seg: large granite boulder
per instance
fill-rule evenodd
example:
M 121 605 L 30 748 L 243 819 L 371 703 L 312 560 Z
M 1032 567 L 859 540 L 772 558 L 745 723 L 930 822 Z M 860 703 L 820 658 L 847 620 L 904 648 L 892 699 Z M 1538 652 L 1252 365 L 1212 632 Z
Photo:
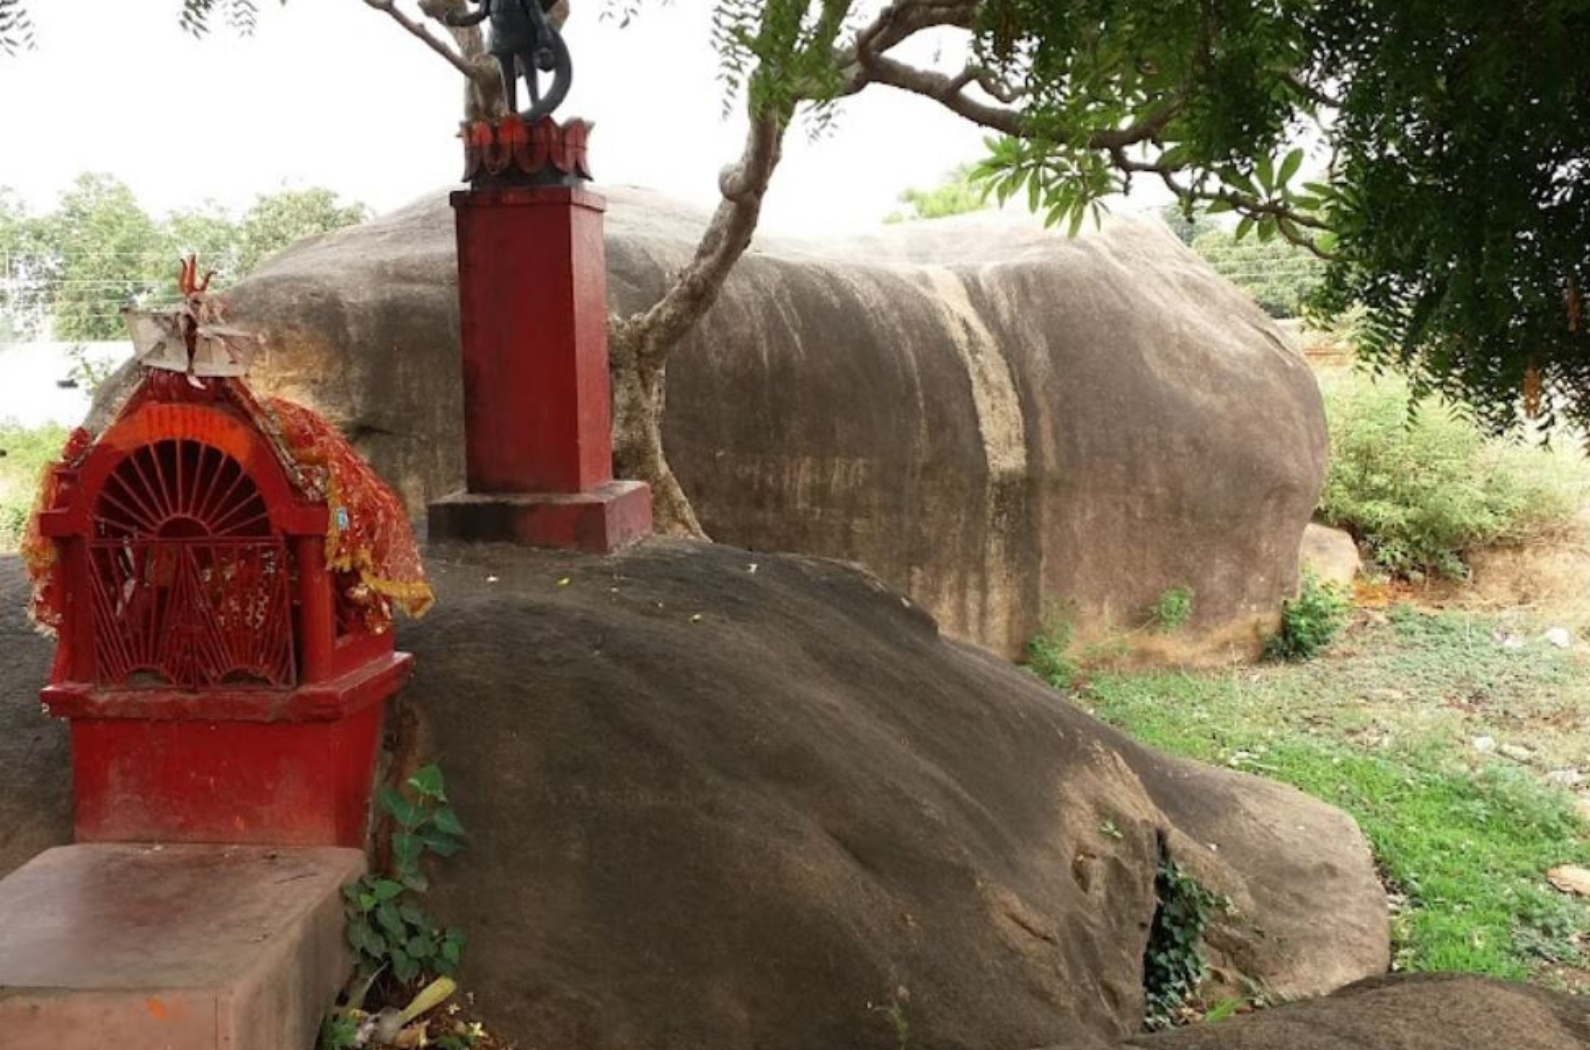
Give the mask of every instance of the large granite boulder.
M 1132 638 L 1179 658 L 1253 653 L 1295 584 L 1299 540 L 1323 481 L 1327 438 L 1320 399 L 1308 367 L 1261 311 L 1155 222 L 1118 219 L 1073 241 L 1022 218 L 994 214 L 903 225 L 866 238 L 818 243 L 762 237 L 734 270 L 718 303 L 672 358 L 665 435 L 673 466 L 712 536 L 745 547 L 819 554 L 861 563 L 932 610 L 950 632 L 1009 654 L 1018 651 L 1052 609 L 1071 620 L 1080 642 L 1142 626 L 1154 601 L 1173 587 L 1194 589 L 1194 619 L 1175 636 L 1138 631 Z M 461 485 L 462 459 L 453 219 L 442 194 L 391 215 L 293 247 L 233 291 L 236 318 L 271 337 L 255 373 L 258 384 L 314 403 L 340 423 L 415 508 Z M 640 190 L 612 189 L 607 223 L 611 300 L 616 312 L 649 306 L 692 250 L 705 217 Z
M 1318 995 L 1388 966 L 1388 915 L 1370 855 L 1353 821 L 1335 809 L 1276 783 L 1158 755 L 1095 721 L 1033 678 L 980 649 L 941 639 L 931 618 L 869 575 L 831 562 L 660 539 L 607 559 L 489 547 L 428 552 L 441 601 L 424 621 L 403 627 L 399 640 L 418 660 L 393 729 L 395 770 L 436 757 L 471 838 L 467 852 L 436 867 L 430 905 L 471 938 L 463 979 L 494 1026 L 521 1046 L 603 1048 L 895 1048 L 903 1022 L 912 1048 L 1024 1048 L 1125 1039 L 1141 1024 L 1143 954 L 1155 909 L 1155 869 L 1166 853 L 1236 905 L 1208 938 L 1222 970 L 1268 983 L 1279 995 Z M 38 714 L 37 691 L 49 645 L 13 616 L 0 621 L 0 748 L 0 873 L 68 835 L 61 733 Z M 0 559 L 0 609 L 16 609 L 24 595 L 14 559 Z

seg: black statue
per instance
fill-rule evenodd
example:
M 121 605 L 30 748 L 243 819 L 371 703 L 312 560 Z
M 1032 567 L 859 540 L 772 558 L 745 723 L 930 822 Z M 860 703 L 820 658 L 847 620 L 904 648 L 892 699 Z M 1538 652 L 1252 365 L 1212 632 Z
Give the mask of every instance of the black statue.
M 551 114 L 564 99 L 572 82 L 572 64 L 566 44 L 547 16 L 558 0 L 479 0 L 480 9 L 469 13 L 450 12 L 444 19 L 451 26 L 473 26 L 489 18 L 488 49 L 500 65 L 506 107 L 528 124 Z M 522 71 L 531 101 L 530 109 L 519 112 L 517 101 L 517 78 Z M 540 74 L 552 74 L 551 83 L 543 95 L 540 84 Z

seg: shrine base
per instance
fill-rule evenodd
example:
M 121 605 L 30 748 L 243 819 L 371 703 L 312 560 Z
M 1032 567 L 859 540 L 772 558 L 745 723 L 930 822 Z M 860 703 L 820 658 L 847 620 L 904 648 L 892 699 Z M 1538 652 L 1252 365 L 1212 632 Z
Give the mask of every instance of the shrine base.
M 554 493 L 455 494 L 431 504 L 427 511 L 430 541 L 503 542 L 527 546 L 577 550 L 598 554 L 611 553 L 650 534 L 652 523 L 650 489 L 644 482 L 612 481 L 585 492 L 568 494 Z
M 320 1020 L 351 972 L 340 887 L 364 874 L 365 856 L 358 850 L 108 844 L 71 846 L 48 850 L 0 882 L 0 1044 L 10 1050 L 281 1050 L 313 1047 Z

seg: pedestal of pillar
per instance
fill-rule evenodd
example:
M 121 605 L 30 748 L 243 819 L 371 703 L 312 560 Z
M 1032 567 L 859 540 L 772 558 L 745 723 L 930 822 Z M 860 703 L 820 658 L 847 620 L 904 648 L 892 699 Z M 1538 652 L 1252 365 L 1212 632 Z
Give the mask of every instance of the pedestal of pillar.
M 431 504 L 428 509 L 430 538 L 475 542 L 502 542 L 537 547 L 572 549 L 599 554 L 612 552 L 652 533 L 652 507 L 649 488 L 642 482 L 612 481 L 588 491 L 575 493 L 482 494 L 458 493 Z
M 511 116 L 493 125 L 474 124 L 464 134 L 472 188 L 452 194 L 457 226 L 467 489 L 430 505 L 429 528 L 431 539 L 505 542 L 607 553 L 650 533 L 651 495 L 645 483 L 613 480 L 607 337 L 606 267 L 602 223 L 605 202 L 583 184 L 586 125 L 576 121 L 563 128 L 546 119 L 528 128 Z

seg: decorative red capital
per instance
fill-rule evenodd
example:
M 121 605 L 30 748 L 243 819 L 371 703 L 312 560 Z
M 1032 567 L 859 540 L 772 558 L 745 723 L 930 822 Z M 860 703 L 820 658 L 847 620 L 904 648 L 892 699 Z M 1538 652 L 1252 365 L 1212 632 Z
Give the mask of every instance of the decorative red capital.
M 463 179 L 478 187 L 489 184 L 569 184 L 589 179 L 588 141 L 592 124 L 575 118 L 561 125 L 548 116 L 527 126 L 517 116 L 511 115 L 494 122 L 477 121 L 464 124 L 460 133 L 465 149 L 465 166 Z

